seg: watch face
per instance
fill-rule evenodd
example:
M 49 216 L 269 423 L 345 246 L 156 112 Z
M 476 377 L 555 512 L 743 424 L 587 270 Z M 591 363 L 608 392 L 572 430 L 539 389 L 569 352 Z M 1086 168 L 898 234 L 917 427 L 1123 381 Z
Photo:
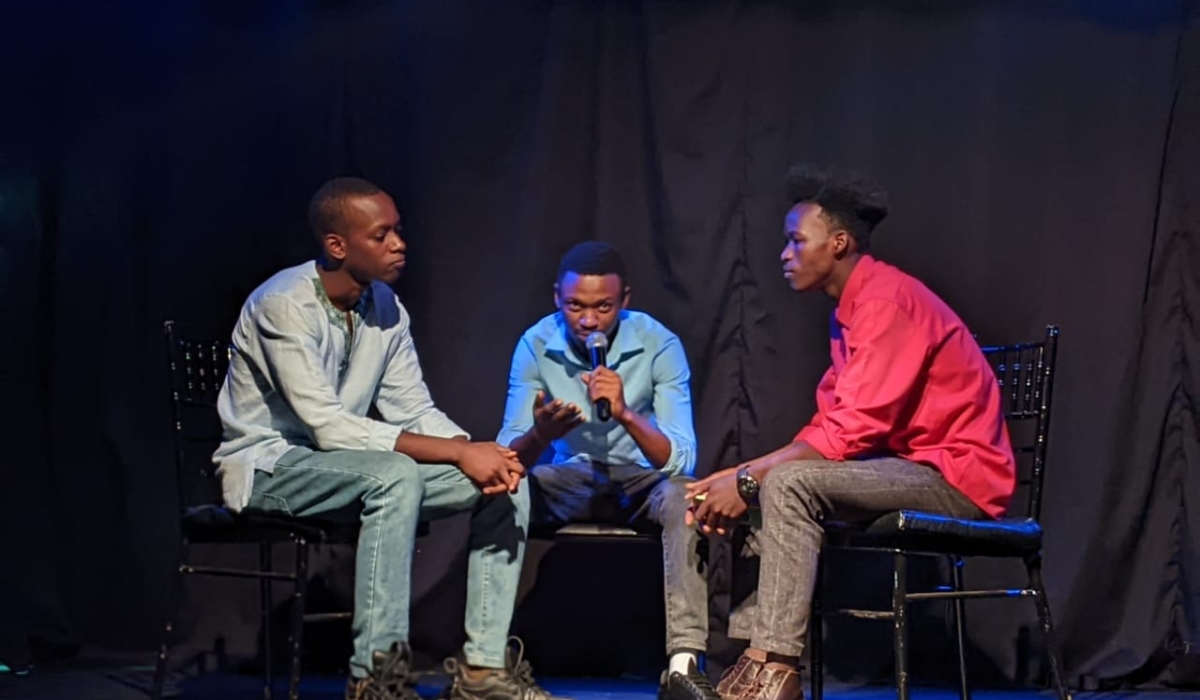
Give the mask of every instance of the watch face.
M 737 487 L 740 495 L 744 498 L 752 498 L 756 496 L 759 489 L 759 485 L 755 479 L 746 472 L 741 472 L 737 478 Z

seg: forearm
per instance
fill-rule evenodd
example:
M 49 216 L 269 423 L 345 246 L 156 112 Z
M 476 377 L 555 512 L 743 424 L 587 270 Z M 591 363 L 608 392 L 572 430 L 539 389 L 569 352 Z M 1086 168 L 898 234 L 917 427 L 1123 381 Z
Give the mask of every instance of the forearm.
M 825 460 L 826 458 L 805 441 L 797 441 L 784 446 L 772 452 L 750 461 L 746 464 L 752 476 L 761 482 L 770 471 L 778 465 L 788 462 L 806 460 Z
M 469 443 L 464 435 L 451 438 L 443 438 L 417 434 L 408 432 L 402 432 L 395 442 L 394 451 L 407 455 L 419 463 L 444 464 L 458 465 L 462 457 L 464 447 Z
M 627 408 L 622 416 L 614 418 L 621 424 L 634 440 L 643 454 L 655 469 L 662 469 L 670 460 L 672 448 L 670 440 L 663 432 L 659 430 L 645 417 L 632 411 Z
M 508 447 L 517 453 L 519 462 L 528 469 L 534 467 L 549 444 L 538 435 L 536 427 L 532 427 L 523 434 L 511 441 Z

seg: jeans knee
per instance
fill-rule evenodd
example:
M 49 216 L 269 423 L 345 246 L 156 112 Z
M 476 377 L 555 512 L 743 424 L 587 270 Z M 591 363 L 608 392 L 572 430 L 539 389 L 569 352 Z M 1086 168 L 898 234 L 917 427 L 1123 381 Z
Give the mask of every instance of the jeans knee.
M 418 464 L 410 457 L 396 452 L 379 452 L 377 458 L 377 467 L 372 476 L 374 483 L 373 487 L 368 489 L 367 498 L 375 497 L 387 500 L 402 499 L 406 502 L 420 503 L 424 490 L 424 483 L 421 477 Z
M 516 493 L 503 493 L 492 496 L 481 496 L 476 506 L 476 513 L 490 522 L 502 521 L 506 522 L 510 520 L 524 530 L 528 528 L 531 506 L 530 484 L 524 480 L 519 486 Z
M 689 505 L 687 501 L 687 485 L 694 482 L 693 478 L 682 476 L 672 476 L 656 485 L 651 495 L 660 525 L 665 529 L 689 528 L 686 524 L 684 518 Z
M 531 486 L 527 479 L 525 483 L 521 484 L 516 492 L 509 495 L 518 523 L 524 527 L 528 525 L 531 508 Z
M 655 498 L 662 498 L 666 500 L 676 500 L 683 501 L 686 494 L 687 485 L 696 481 L 690 477 L 680 476 L 674 476 L 663 480 L 656 485 L 652 492 Z
M 759 496 L 764 511 L 773 509 L 785 502 L 796 499 L 807 501 L 816 484 L 819 470 L 829 469 L 828 463 L 816 460 L 800 460 L 779 465 L 769 472 L 763 482 Z

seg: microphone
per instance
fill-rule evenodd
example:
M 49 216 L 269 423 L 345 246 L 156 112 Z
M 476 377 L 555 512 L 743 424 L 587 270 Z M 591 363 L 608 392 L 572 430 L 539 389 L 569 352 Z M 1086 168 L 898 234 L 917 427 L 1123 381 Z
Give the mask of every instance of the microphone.
M 599 367 L 606 366 L 606 355 L 608 347 L 608 337 L 600 331 L 595 331 L 588 336 L 586 342 L 593 370 Z M 601 422 L 611 420 L 611 404 L 607 398 L 600 398 L 595 403 L 596 418 Z

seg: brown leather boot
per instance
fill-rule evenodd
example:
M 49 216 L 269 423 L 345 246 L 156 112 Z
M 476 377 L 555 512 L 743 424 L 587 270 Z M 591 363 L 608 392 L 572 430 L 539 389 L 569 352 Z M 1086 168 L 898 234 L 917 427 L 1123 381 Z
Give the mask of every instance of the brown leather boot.
M 755 679 L 755 684 L 754 694 L 743 696 L 742 700 L 804 700 L 802 677 L 796 669 L 774 669 L 764 665 L 759 671 Z
M 738 659 L 734 665 L 724 671 L 716 687 L 716 691 L 722 700 L 739 700 L 751 693 L 755 685 L 755 679 L 762 668 L 763 664 L 743 654 Z

